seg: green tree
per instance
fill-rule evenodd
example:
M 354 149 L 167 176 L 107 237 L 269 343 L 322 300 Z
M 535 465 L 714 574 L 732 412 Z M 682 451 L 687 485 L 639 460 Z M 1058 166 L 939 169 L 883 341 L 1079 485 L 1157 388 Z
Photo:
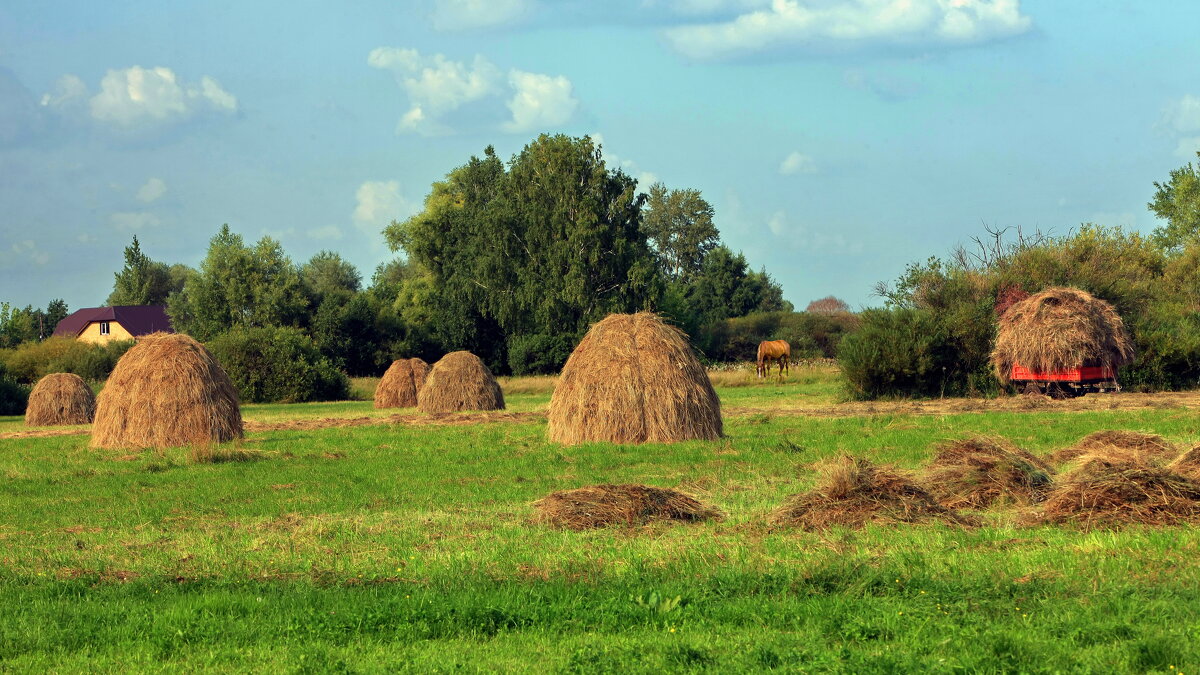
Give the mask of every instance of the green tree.
M 791 311 L 793 306 L 782 298 L 782 289 L 764 272 L 749 272 L 744 254 L 732 252 L 727 246 L 719 245 L 712 249 L 705 258 L 700 270 L 691 284 L 684 286 L 684 297 L 697 325 L 701 326 L 729 318 L 743 316 L 756 311 Z
M 338 254 L 324 249 L 316 254 L 300 268 L 300 274 L 311 297 L 314 305 L 319 306 L 327 297 L 339 297 L 343 303 L 360 290 L 362 279 L 357 269 Z
M 299 326 L 306 322 L 308 302 L 300 275 L 277 241 L 265 236 L 252 248 L 245 245 L 241 236 L 231 232 L 225 224 L 211 241 L 207 254 L 198 271 L 191 274 L 182 292 L 171 295 L 168 302 L 168 312 L 176 329 L 204 341 L 208 340 L 234 327 Z
M 1153 235 L 1156 242 L 1165 249 L 1178 250 L 1188 242 L 1200 240 L 1200 174 L 1195 166 L 1189 163 L 1184 166 L 1170 172 L 1170 180 L 1163 183 L 1155 182 L 1156 193 L 1153 200 L 1148 203 L 1148 208 L 1159 217 L 1167 221 L 1165 225 L 1155 229 Z
M 54 299 L 49 303 L 45 312 L 45 329 L 43 339 L 51 335 L 59 322 L 69 314 L 68 306 L 64 300 L 60 299 Z
M 697 189 L 668 190 L 660 181 L 650 186 L 646 204 L 647 209 L 643 222 L 643 230 L 658 255 L 662 271 L 668 280 L 689 283 L 700 271 L 705 258 L 720 242 L 719 232 L 713 222 L 714 210 Z
M 39 336 L 37 316 L 42 310 L 36 310 L 30 305 L 23 308 L 16 308 L 7 303 L 0 303 L 0 348 L 12 348 L 25 342 L 37 340 Z
M 165 305 L 170 294 L 179 290 L 182 286 L 179 275 L 172 273 L 172 269 L 163 263 L 154 261 L 142 252 L 139 241 L 135 235 L 130 246 L 124 249 L 125 264 L 121 271 L 116 272 L 113 290 L 106 301 L 107 306 L 140 305 Z

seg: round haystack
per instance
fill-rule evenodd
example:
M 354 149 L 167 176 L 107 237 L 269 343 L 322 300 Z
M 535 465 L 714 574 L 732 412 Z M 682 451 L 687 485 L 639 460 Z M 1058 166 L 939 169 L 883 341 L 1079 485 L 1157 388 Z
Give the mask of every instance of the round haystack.
M 1076 460 L 1085 455 L 1107 448 L 1112 448 L 1129 452 L 1151 464 L 1162 464 L 1179 454 L 1179 449 L 1161 436 L 1154 434 L 1124 430 L 1102 430 L 1087 435 L 1071 446 L 1054 452 L 1050 457 L 1054 462 L 1064 463 Z
M 722 520 L 725 516 L 720 510 L 706 505 L 681 492 L 635 484 L 605 484 L 552 493 L 534 503 L 536 513 L 533 521 L 553 526 L 579 530 L 617 525 L 639 525 L 654 521 L 678 521 L 695 522 L 712 519 Z
M 142 338 L 120 358 L 99 395 L 91 443 L 92 447 L 111 448 L 161 448 L 218 443 L 244 437 L 237 392 L 231 380 L 207 348 L 187 335 L 179 334 L 155 333 Z
M 424 384 L 417 392 L 417 406 L 420 411 L 430 413 L 440 413 L 466 411 L 503 410 L 505 406 L 503 394 L 497 382 L 481 359 L 467 350 L 448 353 L 434 365 L 426 377 Z
M 25 424 L 31 426 L 73 425 L 88 424 L 92 422 L 96 404 L 93 392 L 80 376 L 70 373 L 52 373 L 45 376 L 37 382 L 30 393 L 25 416 Z
M 1137 524 L 1166 525 L 1187 522 L 1200 522 L 1200 482 L 1166 468 L 1147 463 L 1144 458 L 1132 452 L 1109 447 L 1096 450 L 1082 457 L 1079 464 L 1067 474 L 1045 501 L 1040 522 L 1080 524 L 1086 527 Z
M 423 385 L 430 371 L 430 366 L 420 358 L 396 359 L 384 374 L 376 388 L 374 399 L 374 408 L 401 408 L 417 406 L 417 393 Z
M 922 486 L 943 506 L 950 508 L 983 508 L 999 503 L 1029 505 L 1044 500 L 1052 485 L 1054 471 L 1044 460 L 1002 439 L 976 437 L 941 444 L 921 479 Z
M 596 441 L 630 444 L 719 439 L 723 433 L 719 400 L 704 369 L 693 352 L 684 333 L 666 324 L 654 313 L 642 312 L 634 314 L 614 314 L 593 325 L 567 361 L 551 399 L 548 412 L 548 436 L 551 441 L 568 444 Z
M 821 478 L 817 487 L 812 491 L 791 496 L 771 517 L 773 524 L 812 530 L 818 530 L 836 526 L 858 528 L 870 523 L 924 523 L 936 521 L 960 525 L 974 525 L 974 521 L 938 504 L 932 495 L 899 472 L 876 466 L 866 459 L 842 455 L 818 467 Z
M 1135 355 L 1133 342 L 1121 318 L 1110 304 L 1078 288 L 1048 288 L 1014 304 L 1000 317 L 996 343 L 991 359 L 997 377 L 1007 384 L 1014 363 L 1038 372 L 1093 366 L 1106 366 L 1114 369 L 1131 361 Z

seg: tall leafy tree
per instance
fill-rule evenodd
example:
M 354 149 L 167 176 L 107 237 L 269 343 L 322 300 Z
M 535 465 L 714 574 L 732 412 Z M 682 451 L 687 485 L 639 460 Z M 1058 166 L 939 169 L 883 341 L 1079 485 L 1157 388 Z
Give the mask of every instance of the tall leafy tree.
M 133 305 L 165 305 L 170 294 L 179 290 L 182 286 L 180 275 L 163 263 L 152 260 L 142 252 L 139 241 L 135 235 L 130 246 L 124 249 L 125 265 L 115 276 L 114 287 L 106 302 L 110 306 Z
M 300 274 L 313 300 L 313 305 L 320 305 L 326 298 L 333 297 L 340 299 L 343 303 L 360 290 L 362 279 L 357 269 L 338 254 L 324 249 L 316 254 L 300 268 Z
M 658 255 L 663 272 L 668 279 L 689 284 L 699 272 L 705 258 L 720 242 L 719 232 L 713 222 L 714 210 L 697 189 L 668 190 L 660 181 L 650 186 L 646 203 L 647 209 L 643 223 L 643 229 Z
M 169 296 L 168 312 L 176 329 L 190 334 L 200 340 L 207 340 L 233 327 L 298 326 L 306 322 L 309 304 L 300 275 L 277 241 L 265 236 L 252 247 L 246 246 L 241 236 L 230 231 L 228 225 L 223 225 L 219 233 L 212 239 L 206 256 L 199 269 L 190 276 L 182 292 Z
M 1184 166 L 1170 172 L 1170 180 L 1163 183 L 1155 182 L 1156 194 L 1147 207 L 1167 223 L 1154 230 L 1155 241 L 1164 248 L 1178 250 L 1190 242 L 1200 241 L 1200 174 L 1195 166 L 1189 163 Z M 1196 154 L 1200 159 L 1200 151 Z

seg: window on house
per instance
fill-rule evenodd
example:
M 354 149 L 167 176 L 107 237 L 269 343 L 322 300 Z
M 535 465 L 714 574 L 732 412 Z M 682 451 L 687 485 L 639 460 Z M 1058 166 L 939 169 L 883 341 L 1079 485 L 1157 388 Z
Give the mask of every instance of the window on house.
M 110 322 L 104 321 L 100 323 L 100 335 L 106 335 L 110 334 Z

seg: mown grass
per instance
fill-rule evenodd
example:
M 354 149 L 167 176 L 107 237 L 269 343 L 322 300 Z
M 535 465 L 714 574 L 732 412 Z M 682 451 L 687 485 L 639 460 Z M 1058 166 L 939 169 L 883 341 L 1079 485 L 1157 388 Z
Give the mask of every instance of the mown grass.
M 88 450 L 86 436 L 0 440 L 0 669 L 26 672 L 104 670 L 355 672 L 526 671 L 533 672 L 794 671 L 853 672 L 1193 672 L 1199 663 L 1199 532 L 1189 527 L 1090 532 L 1055 527 L 1015 528 L 1009 512 L 992 513 L 983 528 L 905 527 L 811 533 L 771 529 L 764 519 L 785 497 L 812 484 L 811 462 L 845 450 L 911 468 L 921 465 L 935 441 L 979 433 L 1005 436 L 1036 453 L 1048 453 L 1100 428 L 1149 430 L 1188 446 L 1199 436 L 1200 419 L 1188 409 L 1146 409 L 1085 412 L 1043 411 L 917 416 L 805 417 L 757 413 L 727 418 L 725 441 L 639 447 L 594 444 L 565 448 L 544 442 L 544 421 L 435 426 L 390 425 L 252 433 L 242 445 L 254 461 L 194 463 L 186 449 L 132 456 Z M 531 526 L 532 501 L 551 491 L 604 482 L 636 482 L 683 489 L 726 511 L 726 521 L 687 526 L 660 525 L 578 533 Z M 825 384 L 720 388 L 724 404 L 763 410 Z M 370 403 L 246 407 L 247 419 L 370 415 Z M 542 408 L 548 393 L 510 393 L 513 407 Z M 665 612 L 645 601 L 652 593 L 682 601 Z

